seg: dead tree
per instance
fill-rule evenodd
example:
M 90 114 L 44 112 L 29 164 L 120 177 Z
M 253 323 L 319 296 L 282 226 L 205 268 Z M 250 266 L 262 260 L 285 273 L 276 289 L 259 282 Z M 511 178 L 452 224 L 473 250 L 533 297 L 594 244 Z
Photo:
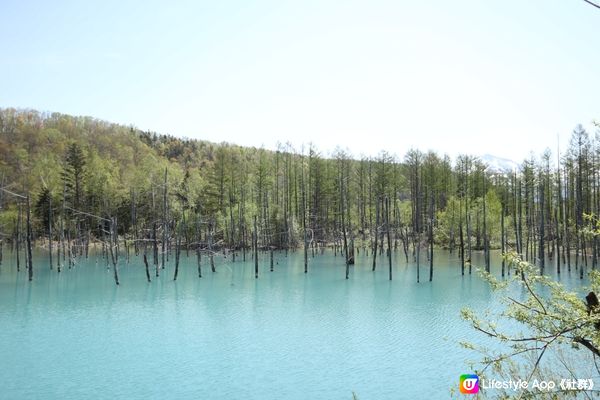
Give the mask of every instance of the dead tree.
M 461 270 L 461 276 L 464 276 L 465 270 L 465 257 L 464 234 L 463 230 L 462 211 L 462 206 L 461 199 L 459 199 L 459 232 L 460 248 Z
M 181 226 L 180 226 L 177 233 L 176 243 L 175 256 L 175 267 L 174 276 L 173 280 L 176 281 L 177 279 L 178 274 L 180 257 L 181 247 Z
M 257 217 L 255 214 L 254 218 L 254 222 L 253 243 L 254 250 L 255 270 L 255 277 L 257 280 L 259 271 L 258 266 L 258 246 L 257 225 Z
M 302 201 L 302 218 L 304 241 L 304 273 L 308 273 L 308 241 L 306 223 L 306 193 L 304 177 L 304 163 L 301 166 L 301 179 Z
M 48 198 L 48 228 L 49 250 L 49 262 L 50 270 L 54 269 L 53 268 L 52 251 L 52 222 L 53 224 L 52 217 L 52 204 L 51 193 Z
M 386 197 L 385 209 L 386 217 L 386 227 L 387 235 L 388 249 L 389 271 L 389 279 L 391 282 L 392 278 L 392 251 L 391 244 L 390 227 L 389 220 L 390 216 L 389 211 L 389 197 Z
M 434 237 L 433 233 L 434 225 L 434 195 L 433 190 L 431 190 L 430 197 L 429 223 L 429 280 L 431 283 L 433 275 L 433 267 L 434 245 Z
M 504 255 L 506 250 L 505 237 L 505 203 L 503 200 L 501 208 L 501 249 L 502 257 L 501 276 L 503 277 L 505 276 L 505 272 L 506 264 Z
M 146 252 L 145 248 L 144 250 L 143 259 L 145 266 L 145 270 L 148 283 L 152 282 L 151 281 L 149 269 Z
M 212 221 L 209 225 L 209 230 L 208 247 L 210 263 L 212 272 L 216 272 L 214 261 L 213 241 L 213 223 Z
M 202 276 L 201 266 L 201 262 L 200 235 L 200 231 L 199 227 L 200 223 L 199 219 L 197 216 L 195 229 L 196 239 L 196 253 L 197 263 L 198 277 L 201 278 Z
M 163 270 L 165 267 L 165 261 L 166 247 L 165 249 L 167 238 L 167 224 L 168 226 L 167 217 L 167 168 L 165 168 L 164 178 L 163 197 L 163 210 L 162 221 L 163 229 L 162 233 L 161 250 L 161 266 Z
M 109 246 L 111 259 L 113 266 L 114 277 L 116 285 L 119 285 L 118 257 L 117 240 L 118 242 L 117 233 L 116 222 L 116 218 L 112 217 L 109 222 L 110 222 L 110 241 Z
M 377 248 L 378 244 L 378 238 L 379 220 L 380 214 L 379 199 L 377 199 L 376 202 L 376 221 L 374 229 L 374 245 L 372 251 L 373 254 L 372 271 L 375 271 L 376 267 Z
M 486 185 L 485 168 L 482 172 L 483 188 L 483 225 L 484 255 L 486 272 L 490 273 L 490 257 L 489 240 L 489 236 L 487 230 L 487 217 L 486 198 L 487 190 Z
M 22 214 L 21 205 L 19 204 L 18 218 L 16 222 L 16 230 L 15 234 L 16 244 L 16 257 L 17 271 L 20 271 L 20 254 L 21 228 L 21 224 Z
M 152 237 L 153 241 L 153 263 L 155 267 L 155 276 L 159 278 L 159 272 L 158 253 L 157 232 L 157 226 L 156 222 L 154 223 L 153 224 L 153 233 Z
M 27 258 L 28 268 L 28 277 L 29 281 L 32 281 L 33 276 L 32 253 L 32 232 L 31 223 L 30 200 L 28 194 L 26 198 L 27 208 L 27 225 L 26 229 L 27 251 L 28 260 Z
M 17 223 L 15 224 L 17 228 L 15 236 L 16 240 L 17 260 L 17 271 L 20 271 L 20 260 L 19 255 L 20 237 L 22 214 L 21 201 L 25 200 L 27 205 L 26 216 L 26 235 L 27 253 L 26 251 L 28 274 L 29 281 L 32 281 L 33 274 L 32 259 L 32 238 L 31 219 L 29 195 L 25 196 L 20 194 L 15 193 L 4 188 L 0 187 L 0 192 L 4 192 L 20 199 L 19 204 L 19 215 Z
M 348 249 L 346 228 L 344 214 L 345 216 L 345 201 L 343 179 L 343 168 L 340 177 L 340 204 L 341 220 L 343 236 L 344 254 L 346 270 L 345 271 L 345 279 L 349 279 L 349 258 Z

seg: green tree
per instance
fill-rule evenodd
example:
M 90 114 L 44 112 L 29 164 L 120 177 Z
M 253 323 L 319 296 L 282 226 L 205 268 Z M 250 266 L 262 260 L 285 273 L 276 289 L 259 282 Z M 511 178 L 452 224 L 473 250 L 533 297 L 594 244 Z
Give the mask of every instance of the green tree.
M 63 178 L 72 206 L 76 209 L 80 209 L 82 197 L 85 174 L 86 159 L 81 146 L 77 143 L 71 143 L 68 148 L 65 158 L 65 163 L 63 173 Z
M 582 373 L 587 374 L 584 378 L 600 378 L 600 370 L 597 363 L 600 356 L 600 309 L 596 295 L 600 290 L 600 274 L 597 270 L 590 273 L 591 290 L 585 298 L 580 294 L 568 291 L 559 283 L 544 275 L 540 275 L 538 269 L 515 253 L 506 255 L 510 265 L 516 272 L 511 279 L 500 282 L 487 272 L 480 271 L 505 304 L 504 309 L 498 313 L 487 312 L 483 314 L 468 308 L 462 310 L 462 316 L 478 332 L 496 341 L 504 349 L 495 351 L 485 346 L 466 342 L 460 343 L 466 348 L 475 350 L 483 355 L 482 359 L 471 366 L 481 379 L 490 378 L 501 380 L 552 380 L 557 383 L 556 388 L 546 392 L 530 387 L 516 393 L 508 389 L 492 393 L 482 392 L 483 397 L 493 396 L 501 399 L 523 398 L 540 398 L 555 399 L 574 398 L 584 395 L 588 397 L 599 392 L 597 388 L 593 390 L 578 389 L 565 391 L 559 384 L 561 380 L 582 378 Z M 515 332 L 514 324 L 522 328 Z

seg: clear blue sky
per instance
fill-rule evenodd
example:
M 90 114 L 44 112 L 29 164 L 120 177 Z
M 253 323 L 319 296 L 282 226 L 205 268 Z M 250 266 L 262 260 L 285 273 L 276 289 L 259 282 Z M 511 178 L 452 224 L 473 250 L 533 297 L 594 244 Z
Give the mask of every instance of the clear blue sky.
M 531 149 L 540 154 L 546 146 L 555 151 L 558 133 L 564 145 L 577 122 L 591 129 L 591 120 L 600 118 L 600 11 L 580 0 L 332 1 L 97 1 L 1 1 L 0 6 L 0 107 L 17 107 L 92 116 L 145 129 L 182 136 L 274 148 L 277 142 L 290 141 L 297 146 L 311 141 L 327 153 L 339 144 L 356 154 L 376 154 L 381 148 L 402 156 L 409 147 L 448 153 L 492 154 L 520 161 Z

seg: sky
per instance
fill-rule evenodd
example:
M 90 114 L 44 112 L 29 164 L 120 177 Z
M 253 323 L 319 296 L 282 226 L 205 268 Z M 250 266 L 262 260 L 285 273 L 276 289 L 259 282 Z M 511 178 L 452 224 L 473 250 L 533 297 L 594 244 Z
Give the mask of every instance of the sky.
M 376 155 L 382 150 L 401 156 L 409 149 L 432 150 L 442 154 L 491 154 L 517 161 L 548 148 L 566 147 L 573 128 L 580 123 L 594 134 L 593 120 L 600 119 L 600 11 L 581 0 L 544 0 L 310 1 L 263 0 L 251 1 L 54 1 L 0 0 L 0 107 L 17 107 L 89 116 L 176 136 L 270 148 L 288 142 L 298 149 L 310 142 L 329 155 L 338 145 L 356 155 Z

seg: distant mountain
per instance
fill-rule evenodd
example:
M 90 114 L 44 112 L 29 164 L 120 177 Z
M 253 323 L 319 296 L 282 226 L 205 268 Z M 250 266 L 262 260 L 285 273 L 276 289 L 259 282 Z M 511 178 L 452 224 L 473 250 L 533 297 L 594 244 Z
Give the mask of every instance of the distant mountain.
M 519 164 L 512 160 L 504 158 L 497 157 L 489 154 L 486 154 L 481 157 L 481 160 L 489 166 L 488 170 L 492 172 L 511 172 L 519 169 Z

